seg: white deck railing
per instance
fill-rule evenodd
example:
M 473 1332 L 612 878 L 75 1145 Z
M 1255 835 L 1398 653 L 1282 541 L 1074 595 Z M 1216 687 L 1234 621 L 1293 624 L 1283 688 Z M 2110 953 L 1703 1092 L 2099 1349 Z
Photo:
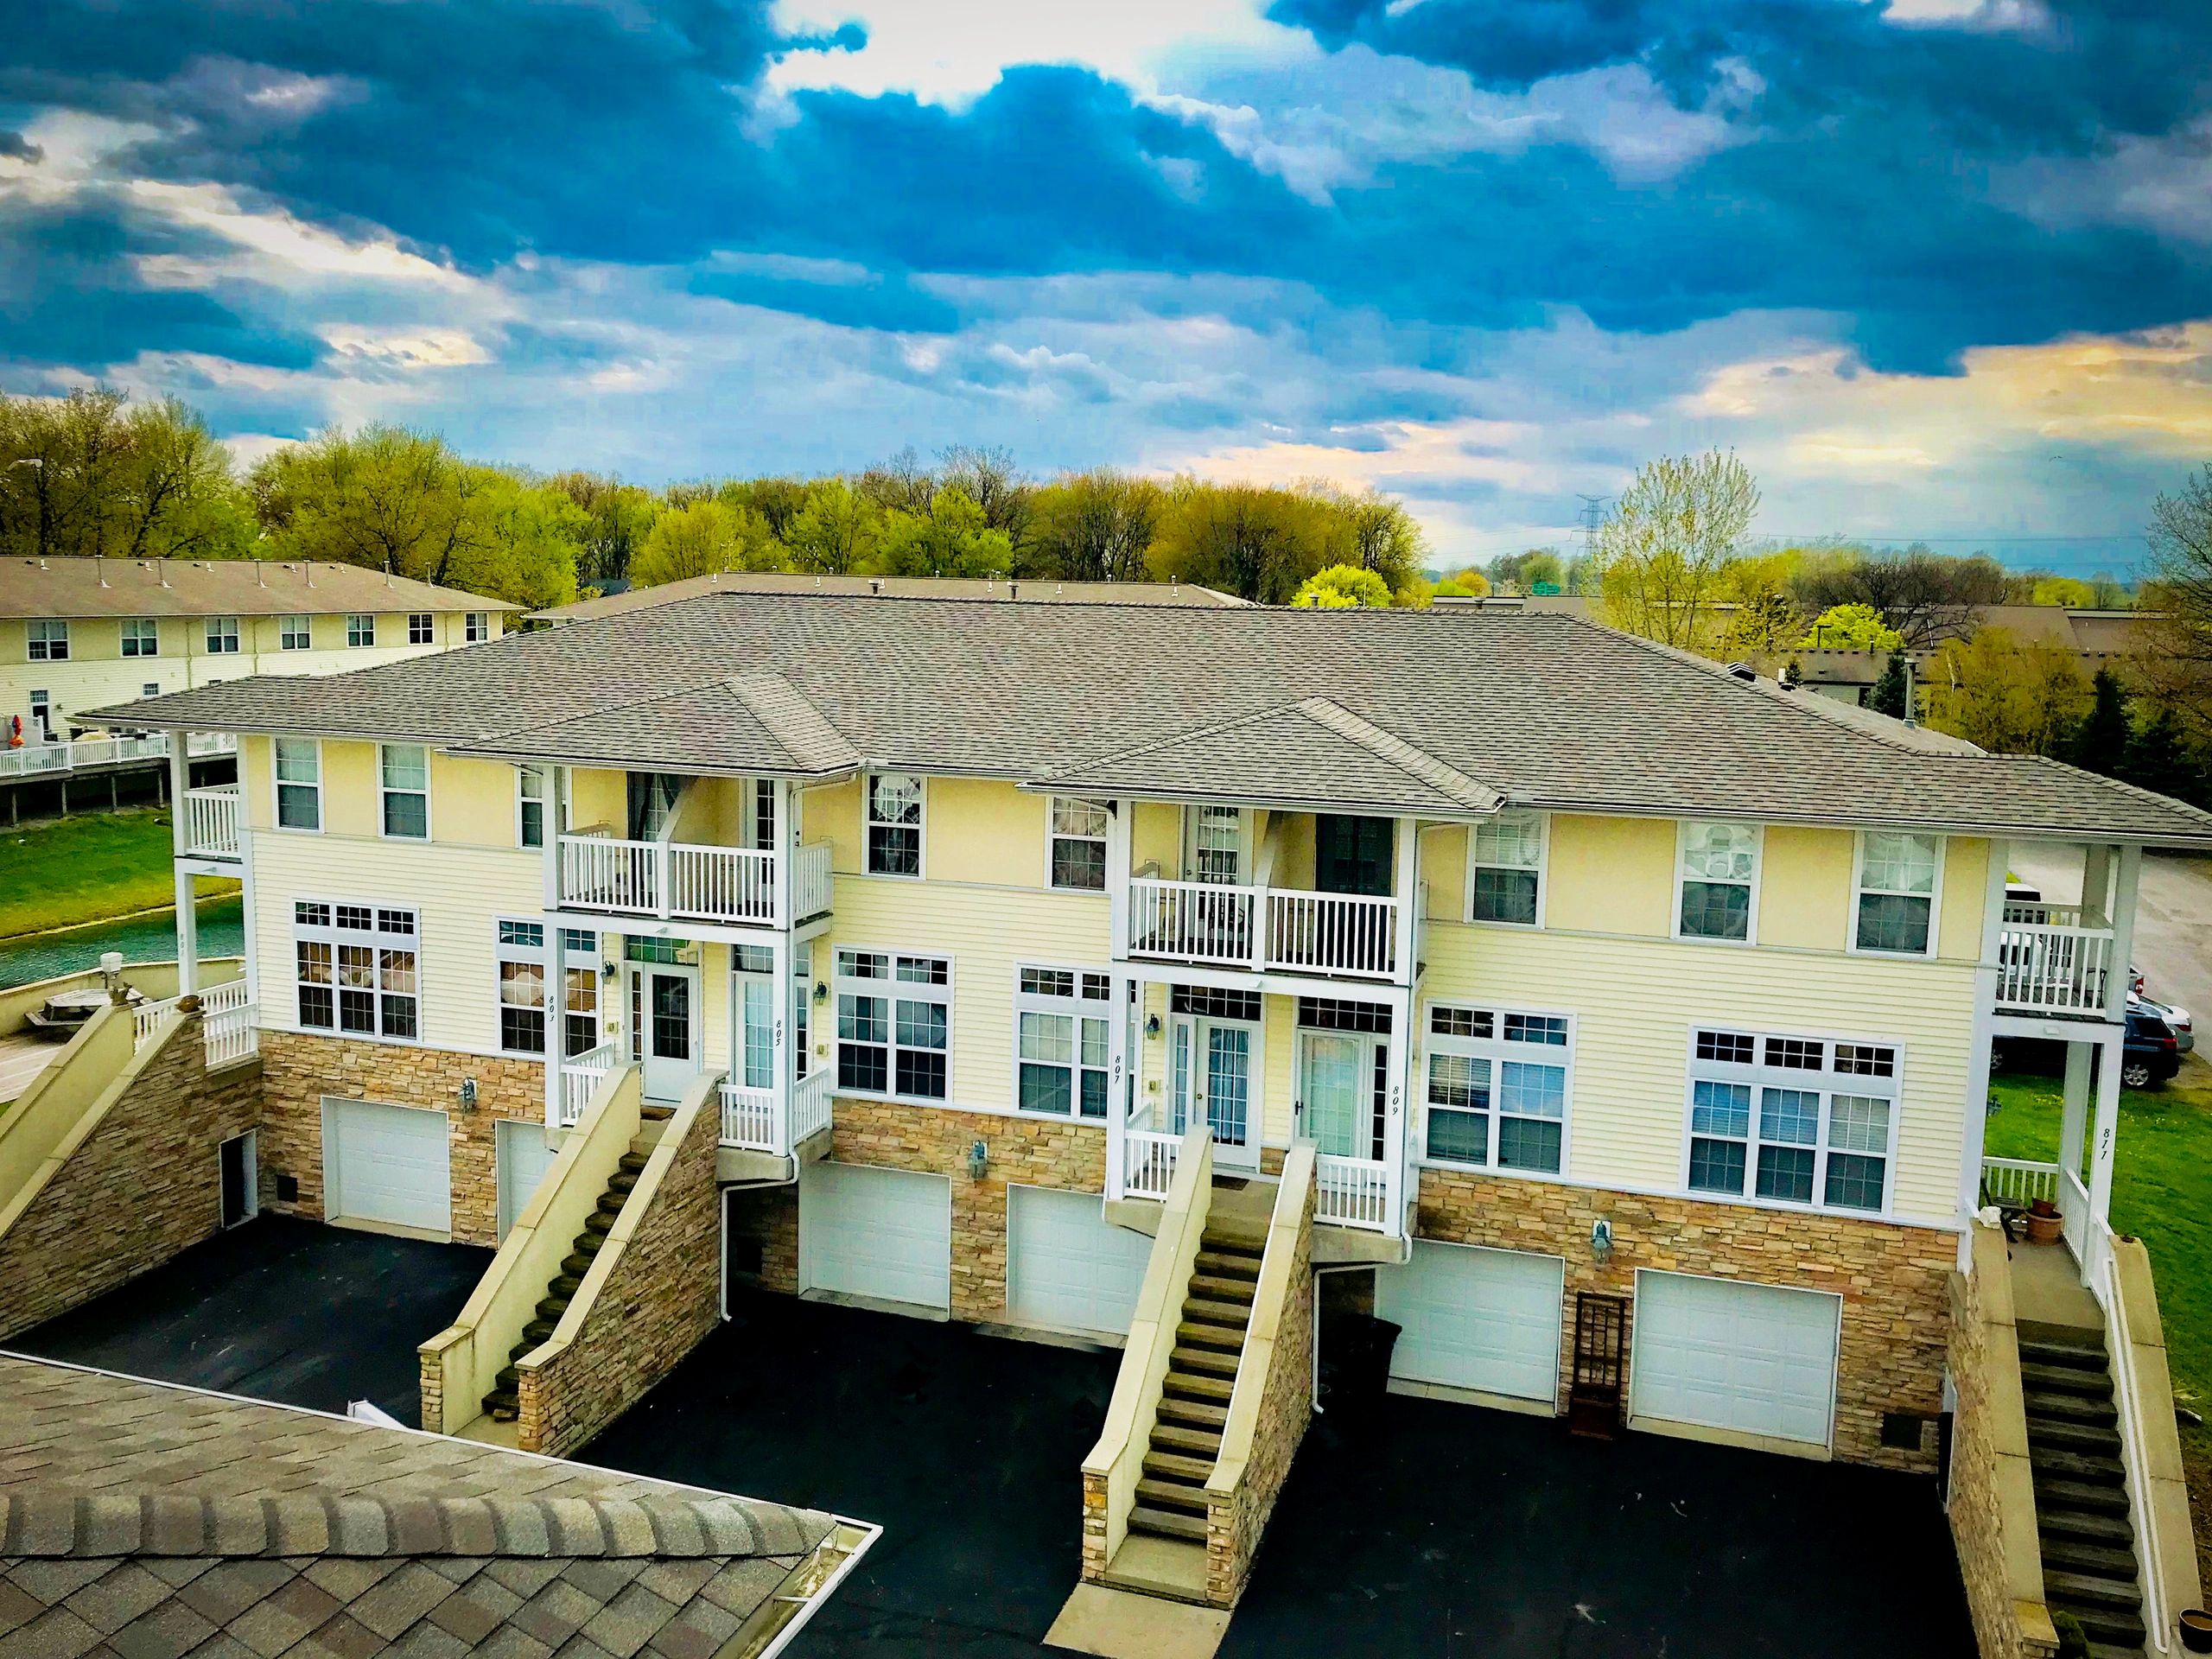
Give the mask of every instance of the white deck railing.
M 1133 877 L 1129 885 L 1129 955 L 1262 970 L 1273 969 L 1389 978 L 1396 972 L 1398 899 L 1382 898 Z
M 1123 1192 L 1128 1196 L 1165 1200 L 1173 1178 L 1181 1137 L 1176 1135 L 1131 1129 L 1125 1132 Z
M 185 827 L 185 850 L 189 855 L 236 859 L 239 855 L 240 795 L 237 785 L 187 790 L 181 802 Z
M 1999 1007 L 2038 1012 L 2095 1014 L 2104 1009 L 2115 948 L 2113 931 L 2051 924 L 2017 923 L 2007 921 L 2001 931 L 1997 1004 Z
M 1323 1154 L 1317 1158 L 1315 1221 L 1395 1234 L 1391 1218 L 1392 1179 L 1389 1166 L 1383 1161 Z
M 624 839 L 600 834 L 577 833 L 560 836 L 557 848 L 559 899 L 563 906 L 624 914 L 763 925 L 778 925 L 778 852 L 703 844 Z M 830 843 L 810 842 L 793 850 L 793 918 L 820 913 L 831 907 Z
M 1981 1185 L 1988 1201 L 2002 1205 L 2025 1205 L 2039 1198 L 2057 1201 L 2059 1169 L 2057 1164 L 1989 1157 L 1984 1158 L 1981 1166 Z
M 569 1128 L 579 1122 L 601 1079 L 620 1062 L 616 1043 L 609 1040 L 569 1058 L 563 1066 L 560 1128 Z

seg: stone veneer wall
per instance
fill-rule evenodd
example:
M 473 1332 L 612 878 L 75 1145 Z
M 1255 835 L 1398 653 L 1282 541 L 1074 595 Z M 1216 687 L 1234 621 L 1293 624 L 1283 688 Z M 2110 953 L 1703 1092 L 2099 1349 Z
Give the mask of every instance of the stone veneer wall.
M 273 1211 L 325 1220 L 321 1101 L 327 1096 L 443 1110 L 448 1116 L 453 1197 L 451 1236 L 457 1242 L 492 1246 L 498 1243 L 496 1122 L 503 1117 L 543 1123 L 544 1109 L 543 1063 L 518 1057 L 491 1056 L 310 1033 L 267 1030 L 262 1034 L 263 1128 L 257 1151 L 264 1171 L 293 1176 L 299 1183 L 297 1200 L 270 1203 Z M 472 1077 L 479 1086 L 476 1110 L 464 1113 L 460 1099 L 461 1084 Z
M 1540 1181 L 1425 1169 L 1420 1174 L 1417 1234 L 1425 1238 L 1562 1255 L 1566 1262 L 1566 1306 L 1562 1321 L 1560 1399 L 1571 1381 L 1574 1294 L 1586 1290 L 1632 1295 L 1637 1268 L 1654 1268 L 1836 1293 L 1843 1298 L 1834 1440 L 1837 1458 L 1905 1470 L 1930 1471 L 1936 1464 L 1933 1421 L 1942 1408 L 1942 1385 L 1951 1320 L 1948 1281 L 1957 1259 L 1957 1236 L 1947 1232 L 1840 1217 L 1631 1194 Z M 1891 1448 L 1879 1443 L 1885 1412 L 1917 1413 L 1929 1420 L 1917 1449 Z M 1614 1249 L 1603 1268 L 1594 1263 L 1590 1246 L 1592 1223 L 1602 1216 L 1612 1223 Z
M 220 1230 L 221 1199 L 219 1144 L 257 1127 L 259 1067 L 249 1059 L 208 1073 L 199 1014 L 188 1014 L 0 1241 L 0 1338 L 6 1338 L 115 1288 Z
M 550 1342 L 524 1357 L 519 1367 L 518 1445 L 521 1450 L 561 1457 L 588 1440 L 663 1379 L 713 1329 L 720 1318 L 716 1160 L 721 1114 L 712 1096 L 686 1120 L 680 1112 L 667 1132 L 682 1134 L 672 1160 L 654 1190 L 634 1189 L 616 1228 L 631 1230 L 573 1339 L 563 1347 Z

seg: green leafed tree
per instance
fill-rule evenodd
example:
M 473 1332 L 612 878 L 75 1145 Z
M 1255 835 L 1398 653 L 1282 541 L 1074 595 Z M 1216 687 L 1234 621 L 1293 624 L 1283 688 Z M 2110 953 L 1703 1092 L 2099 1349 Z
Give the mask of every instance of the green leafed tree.
M 1309 608 L 1388 608 L 1393 602 L 1392 588 L 1379 573 L 1351 565 L 1336 565 L 1319 571 L 1302 583 L 1291 601 L 1294 607 Z

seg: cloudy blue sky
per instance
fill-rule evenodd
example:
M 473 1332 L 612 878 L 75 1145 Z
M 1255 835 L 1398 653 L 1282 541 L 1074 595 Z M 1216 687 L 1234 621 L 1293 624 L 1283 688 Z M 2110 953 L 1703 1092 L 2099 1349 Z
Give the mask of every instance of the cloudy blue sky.
M 2151 498 L 2212 454 L 2212 6 L 2201 0 L 16 0 L 0 63 L 0 388 L 47 393 L 98 380 L 190 398 L 248 458 L 331 423 L 382 418 L 439 428 L 474 454 L 643 478 L 860 467 L 904 445 L 1005 444 L 1036 473 L 1096 463 L 1382 486 L 1413 501 L 1446 562 L 1565 537 L 1582 493 L 1611 494 L 1651 454 L 1733 445 L 1761 477 L 1763 533 L 1933 539 L 2087 569 L 2133 562 Z

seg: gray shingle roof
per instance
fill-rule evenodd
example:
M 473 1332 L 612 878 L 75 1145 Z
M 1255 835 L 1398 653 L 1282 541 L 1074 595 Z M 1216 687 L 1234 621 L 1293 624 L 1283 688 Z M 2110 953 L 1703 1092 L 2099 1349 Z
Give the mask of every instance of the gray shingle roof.
M 662 1659 L 709 1659 L 833 1532 L 832 1517 L 491 1447 L 7 1355 L 0 1357 L 0 1655 L 143 1659 L 150 1653 L 279 1656 L 497 1653 L 544 1659 L 556 1650 Z
M 1571 617 L 1552 613 L 1173 607 L 712 594 L 417 660 L 327 677 L 230 681 L 105 713 L 123 723 L 416 741 L 511 757 L 557 728 L 563 758 L 577 763 L 735 773 L 786 769 L 791 753 L 755 713 L 686 721 L 681 736 L 645 751 L 639 704 L 754 674 L 778 673 L 869 764 L 1035 782 L 1319 698 L 1515 802 L 1565 810 L 1981 830 L 1998 834 L 2110 836 L 2176 844 L 2212 845 L 2212 815 L 2033 759 L 1945 752 L 1831 719 L 1765 683 L 1745 684 L 1713 665 Z M 1211 747 L 1209 793 L 1260 804 L 1311 800 L 1312 777 L 1282 787 L 1287 760 L 1250 741 Z M 1437 811 L 1435 785 L 1409 772 L 1370 809 Z

